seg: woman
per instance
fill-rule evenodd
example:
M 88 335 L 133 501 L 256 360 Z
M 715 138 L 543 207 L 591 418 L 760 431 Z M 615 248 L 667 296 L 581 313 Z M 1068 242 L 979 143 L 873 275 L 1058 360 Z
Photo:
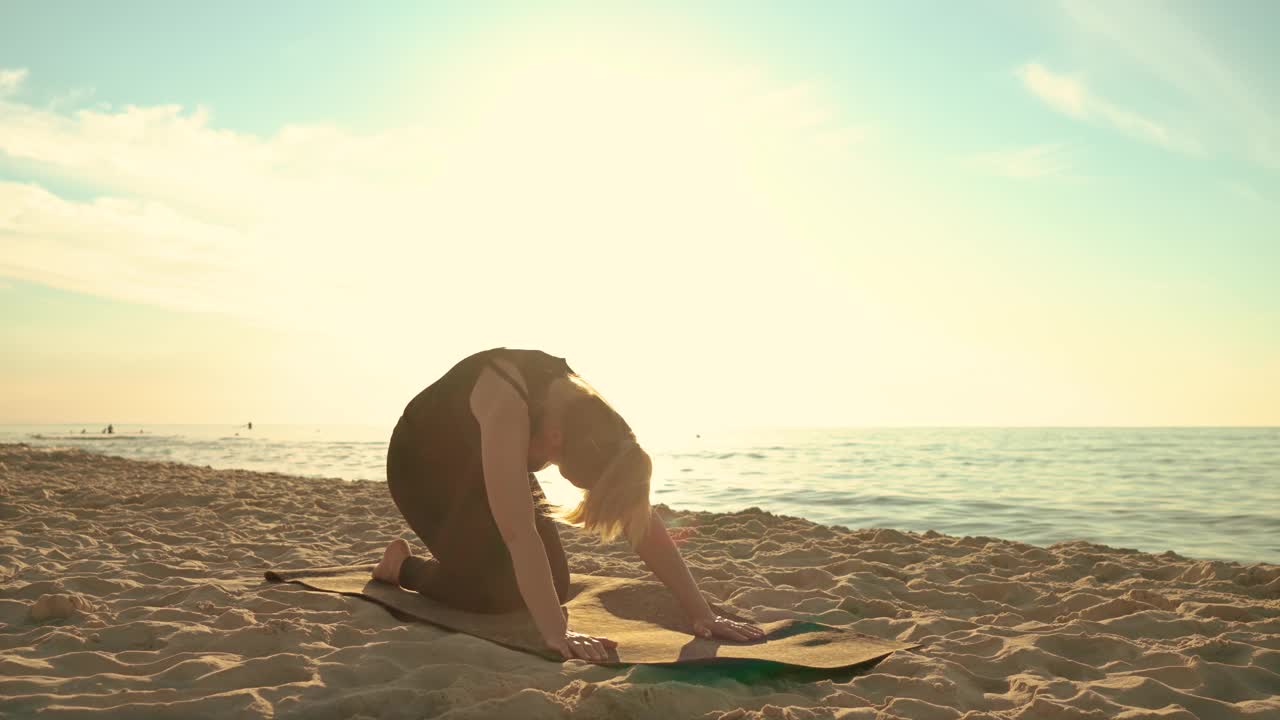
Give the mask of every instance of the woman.
M 567 659 L 604 660 L 615 641 L 570 630 L 560 604 L 568 598 L 568 564 L 547 501 L 533 472 L 555 463 L 566 480 L 585 491 L 582 502 L 562 518 L 608 539 L 624 536 L 655 575 L 672 590 L 699 636 L 735 641 L 756 640 L 764 635 L 758 627 L 717 616 L 707 605 L 659 517 L 651 512 L 648 497 L 652 463 L 623 418 L 560 358 L 535 350 L 494 348 L 463 359 L 407 405 L 393 433 L 388 451 L 388 488 L 397 507 L 434 557 L 413 556 L 403 538 L 391 542 L 373 573 L 375 579 L 411 589 L 452 606 L 476 612 L 504 612 L 526 607 L 546 645 Z

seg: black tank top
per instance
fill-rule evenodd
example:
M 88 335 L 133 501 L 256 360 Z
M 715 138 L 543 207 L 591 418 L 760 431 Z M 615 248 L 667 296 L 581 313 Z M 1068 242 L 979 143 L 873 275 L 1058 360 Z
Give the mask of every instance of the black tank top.
M 456 475 L 475 470 L 480 464 L 480 428 L 470 408 L 470 396 L 481 371 L 487 366 L 506 379 L 524 399 L 528 408 L 531 433 L 538 432 L 549 386 L 554 379 L 574 374 L 565 359 L 537 350 L 513 349 L 500 347 L 479 352 L 461 360 L 442 376 L 412 399 L 405 408 L 396 433 L 408 432 L 410 443 L 416 446 L 420 458 L 442 471 Z M 526 386 L 526 390 L 500 366 L 492 361 L 497 358 L 509 361 L 518 368 Z

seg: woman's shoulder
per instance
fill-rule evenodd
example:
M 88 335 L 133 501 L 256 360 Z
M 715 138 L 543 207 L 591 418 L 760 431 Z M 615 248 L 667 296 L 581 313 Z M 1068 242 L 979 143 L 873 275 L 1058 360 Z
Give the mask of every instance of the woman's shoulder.
M 499 347 L 484 351 L 511 361 L 523 370 L 540 371 L 565 371 L 572 372 L 565 358 L 540 349 Z

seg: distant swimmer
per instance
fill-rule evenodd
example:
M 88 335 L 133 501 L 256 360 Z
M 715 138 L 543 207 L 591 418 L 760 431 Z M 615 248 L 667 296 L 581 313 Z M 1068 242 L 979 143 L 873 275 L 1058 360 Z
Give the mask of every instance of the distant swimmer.
M 106 430 L 107 434 L 113 434 L 114 432 L 114 428 L 112 424 L 109 424 Z
M 247 423 L 247 429 L 252 430 L 253 428 L 253 424 L 251 421 Z

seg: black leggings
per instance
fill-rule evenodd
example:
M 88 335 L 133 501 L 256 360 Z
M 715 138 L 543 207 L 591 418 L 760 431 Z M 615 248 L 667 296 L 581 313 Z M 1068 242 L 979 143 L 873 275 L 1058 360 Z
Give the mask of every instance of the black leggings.
M 434 557 L 411 556 L 401 566 L 399 584 L 450 606 L 474 612 L 489 613 L 510 612 L 524 607 L 507 547 L 495 524 L 487 501 L 479 458 L 453 470 L 470 477 L 443 477 L 415 452 L 411 437 L 394 433 L 388 455 L 388 487 L 394 502 L 414 532 L 429 549 Z M 540 512 L 535 519 L 536 528 L 547 555 L 556 591 L 562 603 L 567 600 L 569 581 L 567 560 L 554 521 Z M 535 475 L 528 474 L 535 504 L 544 497 Z M 450 507 L 442 507 L 440 499 L 447 496 Z M 460 483 L 447 489 L 439 483 Z

